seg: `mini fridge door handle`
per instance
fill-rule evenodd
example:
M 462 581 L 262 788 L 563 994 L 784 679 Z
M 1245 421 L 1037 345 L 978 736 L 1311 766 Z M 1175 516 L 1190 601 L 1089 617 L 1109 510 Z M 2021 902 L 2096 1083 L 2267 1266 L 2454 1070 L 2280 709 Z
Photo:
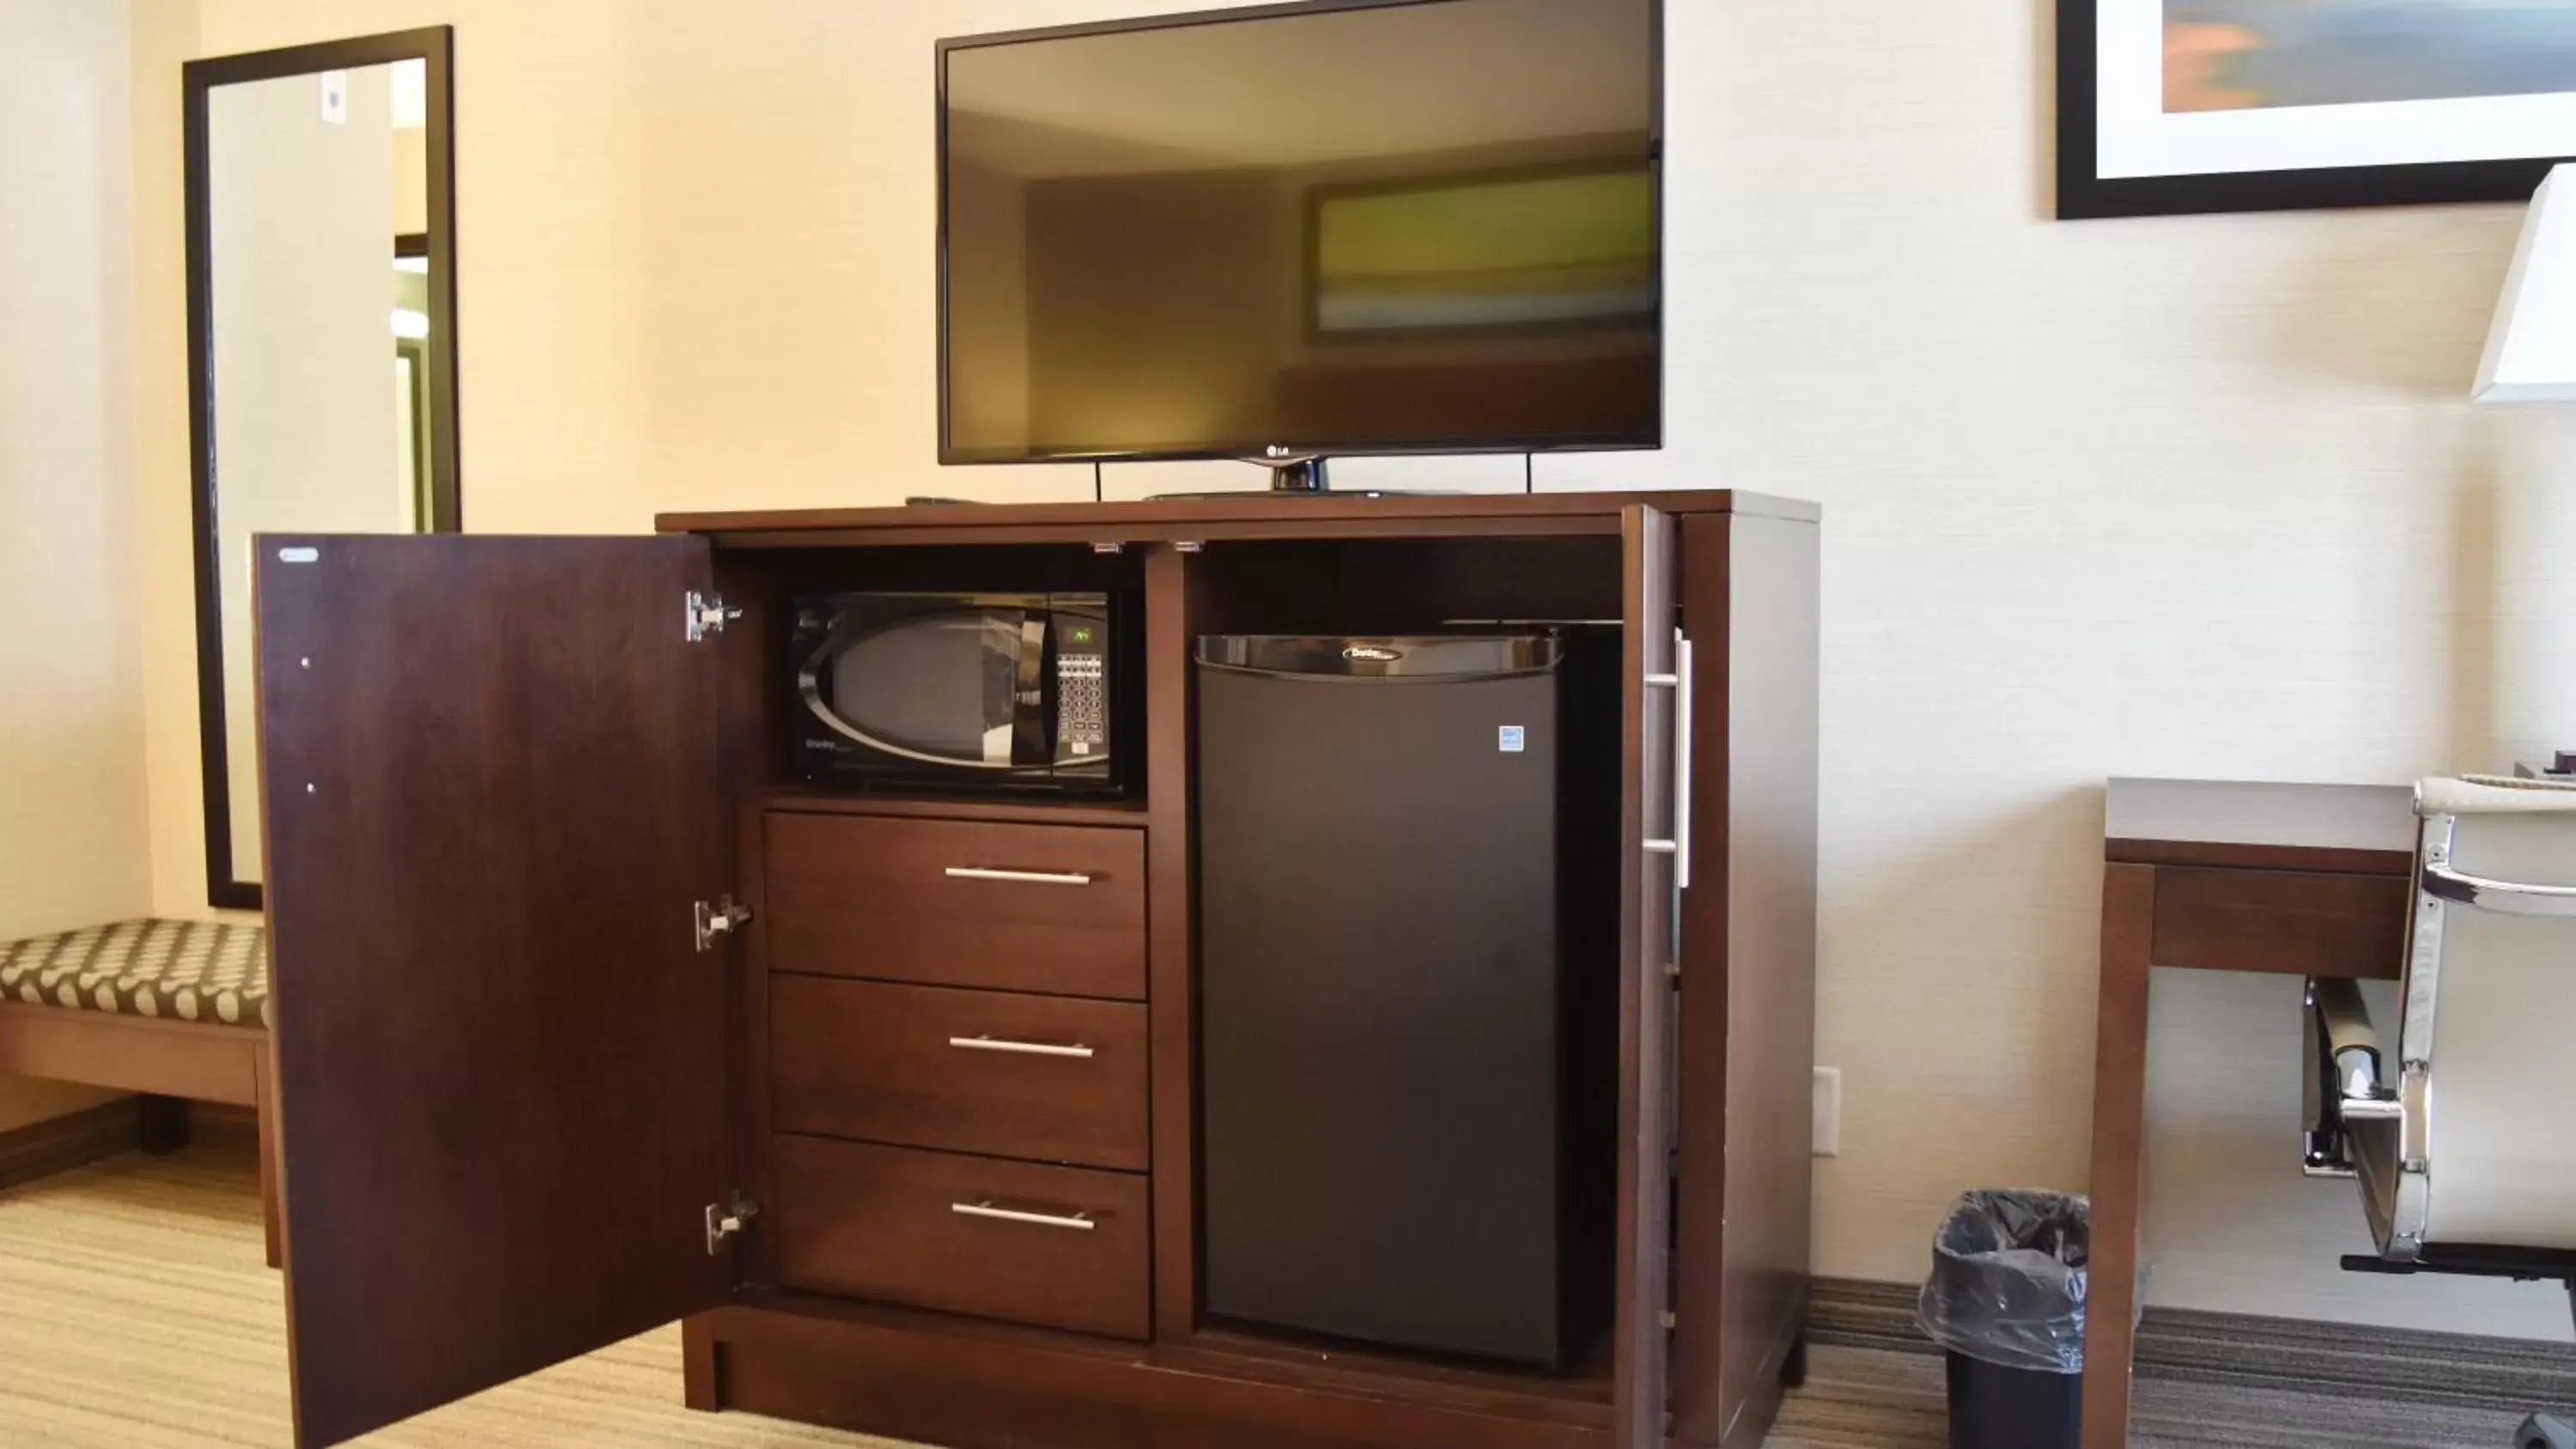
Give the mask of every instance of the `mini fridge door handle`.
M 1692 789 L 1694 714 L 1695 710 L 1693 644 L 1684 632 L 1676 628 L 1676 672 L 1678 676 L 1674 714 L 1674 779 L 1675 889 L 1687 889 L 1692 881 Z
M 1673 721 L 1674 739 L 1673 798 L 1672 802 L 1673 834 L 1668 838 L 1650 838 L 1642 843 L 1647 852 L 1674 856 L 1675 890 L 1689 888 L 1691 871 L 1691 833 L 1692 743 L 1694 703 L 1693 651 L 1689 637 L 1677 627 L 1675 631 L 1675 671 L 1646 675 L 1649 688 L 1672 689 L 1674 697 Z

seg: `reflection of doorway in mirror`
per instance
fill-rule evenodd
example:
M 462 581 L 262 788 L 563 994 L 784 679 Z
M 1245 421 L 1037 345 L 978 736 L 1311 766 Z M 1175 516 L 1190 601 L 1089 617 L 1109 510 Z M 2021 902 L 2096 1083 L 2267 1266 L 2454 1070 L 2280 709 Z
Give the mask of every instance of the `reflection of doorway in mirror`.
M 429 531 L 433 522 L 427 352 L 430 332 L 425 63 L 411 59 L 391 66 L 391 120 L 394 151 L 394 295 L 391 325 L 395 348 L 397 495 L 414 531 Z
M 396 237 L 394 262 L 394 297 L 391 324 L 394 352 L 395 396 L 396 496 L 414 531 L 430 531 L 435 519 L 430 433 L 429 361 L 430 315 L 426 235 L 407 233 Z
M 427 178 L 421 62 L 412 61 L 217 86 L 207 96 L 207 195 L 213 468 L 216 499 L 229 828 L 236 879 L 261 878 L 250 540 L 261 533 L 410 533 L 429 526 L 428 277 L 425 245 L 405 246 L 427 228 Z M 389 360 L 398 386 L 385 386 Z
M 415 531 L 429 531 L 433 519 L 432 476 L 428 467 L 428 376 L 427 343 L 424 339 L 397 339 L 394 373 L 398 462 L 396 482 L 398 505 L 408 511 Z

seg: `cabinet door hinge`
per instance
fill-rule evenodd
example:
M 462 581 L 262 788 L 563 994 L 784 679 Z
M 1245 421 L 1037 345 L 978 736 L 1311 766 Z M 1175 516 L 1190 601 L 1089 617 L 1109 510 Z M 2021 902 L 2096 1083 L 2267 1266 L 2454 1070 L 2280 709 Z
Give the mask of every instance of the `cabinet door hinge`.
M 726 1203 L 708 1205 L 705 1210 L 707 1252 L 712 1256 L 720 1254 L 726 1240 L 741 1233 L 761 1209 L 758 1203 L 736 1190 L 731 1193 Z
M 742 617 L 742 609 L 728 605 L 720 596 L 691 591 L 686 594 L 686 640 L 692 643 L 701 642 L 709 636 L 723 632 L 729 623 Z
M 712 902 L 698 901 L 693 903 L 695 947 L 701 953 L 715 951 L 720 939 L 730 938 L 741 927 L 753 918 L 752 909 L 738 903 L 729 895 L 722 895 Z

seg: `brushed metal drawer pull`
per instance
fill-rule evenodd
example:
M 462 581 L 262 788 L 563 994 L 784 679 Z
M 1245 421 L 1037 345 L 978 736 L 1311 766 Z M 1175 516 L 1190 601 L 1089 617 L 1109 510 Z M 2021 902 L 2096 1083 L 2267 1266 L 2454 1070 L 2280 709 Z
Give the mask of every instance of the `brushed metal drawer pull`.
M 952 1203 L 951 1210 L 958 1215 L 984 1219 L 1089 1232 L 1095 1231 L 1098 1225 L 1088 1212 L 1078 1212 L 1068 1215 L 1028 1212 L 998 1207 L 987 1201 L 974 1203 Z
M 1081 1044 L 1062 1045 L 1001 1039 L 988 1036 L 948 1037 L 948 1044 L 954 1048 L 979 1051 L 1079 1059 L 1093 1059 L 1096 1055 L 1095 1049 Z
M 948 878 L 1069 886 L 1088 886 L 1094 882 L 1092 873 L 1077 871 L 1041 871 L 975 866 L 948 866 L 944 873 Z

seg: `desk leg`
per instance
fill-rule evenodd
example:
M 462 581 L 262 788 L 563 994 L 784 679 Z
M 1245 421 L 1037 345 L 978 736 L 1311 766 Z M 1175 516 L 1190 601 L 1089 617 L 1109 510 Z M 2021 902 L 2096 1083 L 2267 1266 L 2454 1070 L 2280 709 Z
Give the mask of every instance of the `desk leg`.
M 2128 1436 L 2139 1247 L 2145 1063 L 2155 875 L 2153 866 L 2118 863 L 2106 865 L 2103 898 L 2091 1176 L 2092 1235 L 2083 1402 L 2083 1449 L 2124 1449 Z

